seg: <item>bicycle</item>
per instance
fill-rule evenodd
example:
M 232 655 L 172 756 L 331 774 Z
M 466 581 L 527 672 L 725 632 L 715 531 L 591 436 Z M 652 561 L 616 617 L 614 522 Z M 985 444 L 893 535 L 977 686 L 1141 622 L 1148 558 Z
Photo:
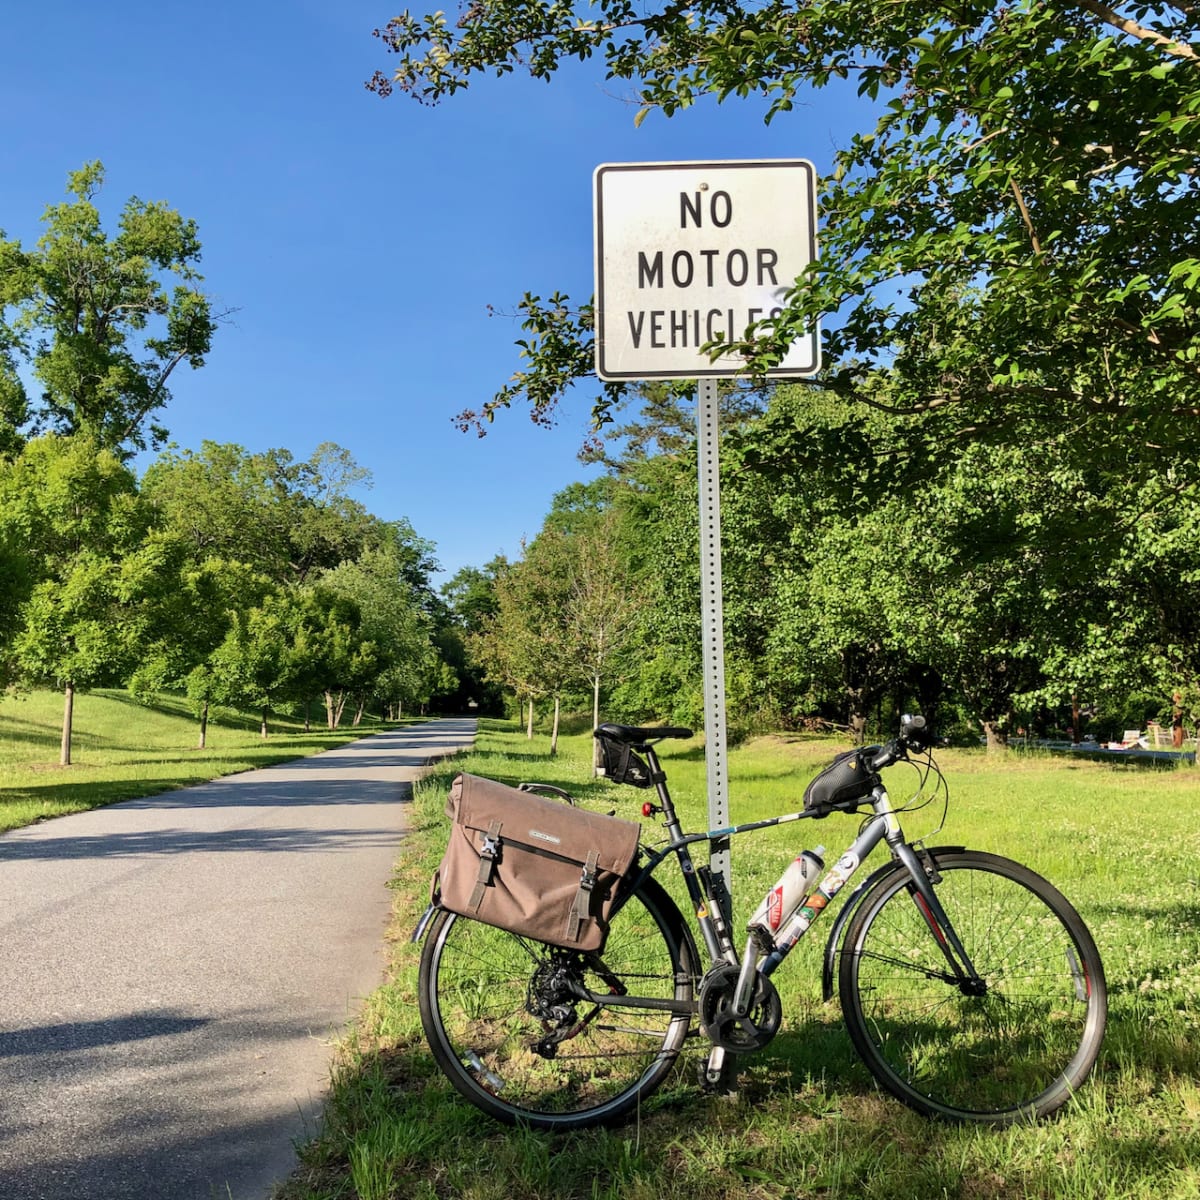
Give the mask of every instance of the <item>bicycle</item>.
M 923 718 L 905 716 L 897 739 L 840 756 L 808 785 L 804 811 L 690 835 L 682 830 L 655 747 L 663 739 L 691 737 L 687 728 L 604 725 L 595 731 L 609 762 L 631 764 L 627 780 L 656 789 L 658 803 L 643 804 L 643 816 L 661 816 L 667 844 L 642 847 L 620 885 L 606 942 L 599 951 L 583 953 L 539 943 L 431 906 L 412 937 L 425 937 L 419 972 L 420 1016 L 434 1059 L 456 1089 L 473 1105 L 503 1121 L 556 1131 L 618 1122 L 666 1080 L 689 1038 L 710 1042 L 700 1082 L 716 1087 L 738 1056 L 765 1047 L 781 1026 L 782 1004 L 770 977 L 881 842 L 892 856 L 849 893 L 829 933 L 824 951 L 822 989 L 827 1002 L 837 987 L 850 1040 L 880 1086 L 928 1117 L 1001 1126 L 1045 1117 L 1061 1108 L 1087 1077 L 1099 1053 L 1108 1011 L 1104 971 L 1095 943 L 1075 909 L 1053 885 L 1016 861 L 958 846 L 927 847 L 907 840 L 878 772 L 902 760 L 917 763 L 936 794 L 946 789 Z M 777 913 L 777 933 L 752 928 L 740 956 L 728 927 L 718 876 L 692 860 L 692 846 L 837 811 L 864 816 L 856 837 L 829 869 L 822 865 L 793 914 Z M 672 856 L 679 865 L 707 956 L 707 966 L 676 903 L 653 875 Z

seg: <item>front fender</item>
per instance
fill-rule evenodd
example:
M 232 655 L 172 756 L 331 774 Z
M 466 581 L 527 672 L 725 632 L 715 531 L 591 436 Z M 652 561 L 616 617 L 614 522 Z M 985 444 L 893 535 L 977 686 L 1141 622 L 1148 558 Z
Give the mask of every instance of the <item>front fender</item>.
M 833 998 L 835 965 L 843 933 L 851 917 L 864 897 L 881 879 L 892 871 L 904 869 L 900 863 L 893 859 L 878 868 L 854 889 L 843 905 L 831 929 L 826 943 L 822 973 L 822 993 L 824 1002 L 828 1002 Z M 933 856 L 940 853 L 961 852 L 966 847 L 958 846 L 940 846 L 917 851 L 919 857 Z

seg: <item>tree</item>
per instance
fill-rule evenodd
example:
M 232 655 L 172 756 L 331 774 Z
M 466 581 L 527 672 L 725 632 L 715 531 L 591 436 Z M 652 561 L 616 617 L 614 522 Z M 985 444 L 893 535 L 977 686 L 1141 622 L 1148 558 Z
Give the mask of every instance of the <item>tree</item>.
M 442 693 L 444 701 L 456 711 L 472 710 L 491 715 L 503 714 L 503 688 L 496 681 L 488 679 L 486 671 L 472 652 L 472 643 L 497 613 L 496 580 L 508 567 L 507 559 L 501 554 L 480 568 L 464 566 L 440 590 L 442 606 L 434 621 L 433 638 L 443 662 L 454 671 L 458 686 L 452 695 Z
M 545 694 L 557 694 L 563 685 L 564 676 L 562 645 L 551 622 L 553 614 L 560 613 L 565 600 L 562 575 L 557 571 L 547 573 L 542 567 L 549 564 L 549 554 L 545 563 L 531 561 L 528 547 L 526 554 L 518 563 L 509 565 L 495 580 L 494 612 L 481 620 L 479 629 L 467 638 L 472 656 L 480 662 L 488 676 L 513 692 L 520 706 L 529 703 L 528 734 L 532 737 L 534 699 Z
M 458 624 L 468 633 L 477 633 L 497 611 L 496 581 L 508 567 L 507 558 L 499 556 L 481 568 L 471 567 L 461 568 L 441 589 L 441 594 L 449 610 Z
M 286 589 L 278 589 L 266 595 L 260 604 L 244 612 L 233 612 L 227 635 L 211 656 L 215 701 L 222 704 L 254 706 L 261 711 L 260 735 L 264 740 L 268 737 L 271 708 L 295 696 L 298 689 L 297 660 L 293 652 L 298 618 L 298 598 Z
M 147 577 L 142 586 L 144 617 L 143 648 L 129 682 L 130 690 L 145 702 L 161 691 L 182 689 L 194 707 L 199 723 L 198 748 L 206 748 L 210 706 L 221 699 L 222 685 L 217 677 L 214 656 L 230 632 L 234 617 L 262 603 L 273 588 L 272 582 L 245 563 L 211 556 L 196 559 L 191 546 L 170 535 L 157 530 L 144 548 Z
M 21 431 L 28 421 L 29 407 L 25 389 L 17 369 L 16 358 L 11 343 L 11 335 L 0 320 L 0 460 L 10 459 L 18 452 L 24 440 Z
M 1124 712 L 1133 698 L 1150 697 L 1150 713 L 1132 717 L 1136 722 L 1155 715 L 1169 724 L 1182 720 L 1179 701 L 1188 698 L 1191 723 L 1196 723 L 1196 697 L 1200 696 L 1200 486 L 1167 473 L 1157 479 L 1114 486 L 1106 496 L 1091 504 L 1085 545 L 1091 566 L 1082 596 L 1072 597 L 1071 610 L 1085 613 L 1074 638 L 1059 639 L 1047 660 L 1047 700 L 1075 695 L 1103 715 Z
M 220 444 L 205 440 L 198 451 L 167 449 L 148 466 L 141 481 L 142 494 L 164 532 L 187 546 L 197 561 L 210 557 L 242 563 L 280 584 L 293 578 L 287 545 L 287 522 L 279 501 L 289 493 L 273 476 L 273 460 L 266 455 L 250 453 L 237 444 Z
M 521 558 L 496 579 L 497 611 L 474 644 L 487 669 L 521 697 L 549 696 L 554 700 L 553 753 L 556 745 L 562 696 L 571 689 L 586 685 L 591 695 L 593 725 L 598 725 L 602 687 L 628 648 L 644 601 L 633 566 L 624 552 L 620 512 L 612 504 L 612 480 L 599 480 L 590 485 L 574 485 L 557 496 L 543 528 Z
M 373 648 L 373 672 L 360 676 L 356 691 L 358 706 L 356 725 L 368 698 L 373 695 L 391 704 L 427 701 L 430 690 L 445 686 L 452 692 L 457 680 L 446 677 L 436 669 L 441 664 L 431 640 L 430 621 L 422 609 L 420 594 L 405 578 L 406 564 L 402 547 L 393 543 L 376 550 L 368 550 L 355 562 L 345 562 L 321 575 L 320 586 L 355 605 L 359 614 L 358 635 Z
M 574 560 L 566 609 L 562 615 L 566 626 L 568 660 L 591 688 L 593 729 L 599 725 L 602 683 L 617 673 L 616 669 L 627 649 L 644 601 L 627 562 L 623 558 L 618 534 L 619 514 L 608 511 L 574 539 L 571 548 Z
M 772 675 L 790 673 L 807 683 L 810 695 L 833 697 L 839 716 L 858 745 L 865 741 L 868 718 L 877 703 L 903 679 L 908 665 L 903 624 L 905 579 L 898 566 L 887 515 L 881 510 L 860 521 L 832 520 L 823 528 L 798 574 L 783 569 L 771 593 L 773 615 L 766 652 Z
M 32 407 L 35 428 L 86 434 L 97 446 L 124 454 L 165 440 L 166 431 L 152 419 L 170 400 L 168 381 L 179 365 L 202 366 L 216 326 L 209 299 L 197 288 L 202 278 L 195 269 L 201 250 L 196 225 L 162 203 L 130 198 L 122 209 L 115 236 L 105 234 L 95 200 L 105 179 L 102 164 L 94 161 L 68 176 L 69 201 L 48 207 L 43 219 L 47 229 L 32 251 L 0 237 L 0 429 L 0 448 Z M 39 402 L 30 406 L 11 367 L 13 357 L 27 362 L 43 390 Z
M 287 656 L 290 666 L 289 677 L 293 694 L 305 696 L 318 692 L 324 695 L 328 729 L 338 729 L 346 703 L 351 696 L 366 694 L 380 672 L 380 658 L 377 644 L 365 634 L 360 606 L 353 598 L 323 584 L 317 584 L 301 590 L 295 597 Z
M 48 682 L 64 690 L 64 713 L 60 762 L 70 765 L 74 698 L 78 690 L 121 680 L 142 638 L 137 607 L 143 566 L 137 552 L 148 525 L 137 496 L 135 478 L 112 450 L 99 446 L 92 437 L 44 435 L 27 443 L 18 458 L 0 472 L 0 544 L 17 542 L 24 551 L 30 583 L 17 609 L 12 651 L 18 673 L 30 682 Z
M 252 454 L 239 445 L 203 442 L 200 451 L 166 451 L 146 470 L 142 490 L 164 526 L 193 545 L 197 552 L 247 563 L 279 584 L 304 583 L 322 571 L 358 557 L 365 547 L 391 541 L 402 548 L 406 574 L 421 579 L 429 558 L 428 544 L 419 539 L 406 522 L 381 522 L 348 494 L 352 487 L 369 484 L 369 473 L 356 465 L 347 451 L 333 443 L 321 443 L 308 459 L 298 460 L 285 448 Z
M 1121 442 L 1142 446 L 1141 471 L 1159 470 L 1163 445 L 1190 453 L 1200 358 L 1200 260 L 1196 253 L 1200 193 L 1194 153 L 1200 122 L 1200 15 L 1192 4 L 984 4 L 951 10 L 927 0 L 777 0 L 755 5 L 713 0 L 638 8 L 622 0 L 580 5 L 492 0 L 468 6 L 458 20 L 404 13 L 376 33 L 397 59 L 391 76 L 378 71 L 369 86 L 383 96 L 397 90 L 432 104 L 465 88 L 480 74 L 521 69 L 548 80 L 566 60 L 600 58 L 610 78 L 632 81 L 645 112 L 680 113 L 700 97 L 762 97 L 768 121 L 788 112 L 807 87 L 827 87 L 849 77 L 882 107 L 877 124 L 842 150 L 820 200 L 825 224 L 821 259 L 797 285 L 783 318 L 739 346 L 751 371 L 774 364 L 796 329 L 827 313 L 825 352 L 831 388 L 896 411 L 941 411 L 946 426 L 964 432 L 1035 418 L 1057 428 L 1085 428 L 1100 442 L 1118 422 Z M 591 309 L 561 296 L 525 295 L 521 369 L 485 408 L 484 417 L 521 397 L 545 421 L 571 381 L 591 373 Z M 598 405 L 610 406 L 622 389 L 607 384 Z

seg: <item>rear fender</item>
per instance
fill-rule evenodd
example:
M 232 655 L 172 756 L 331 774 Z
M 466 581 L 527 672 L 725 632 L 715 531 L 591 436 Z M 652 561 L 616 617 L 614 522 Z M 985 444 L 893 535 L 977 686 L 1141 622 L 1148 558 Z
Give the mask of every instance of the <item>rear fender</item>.
M 438 904 L 431 902 L 420 919 L 410 938 L 410 943 L 414 944 L 421 941 L 430 923 L 440 908 Z

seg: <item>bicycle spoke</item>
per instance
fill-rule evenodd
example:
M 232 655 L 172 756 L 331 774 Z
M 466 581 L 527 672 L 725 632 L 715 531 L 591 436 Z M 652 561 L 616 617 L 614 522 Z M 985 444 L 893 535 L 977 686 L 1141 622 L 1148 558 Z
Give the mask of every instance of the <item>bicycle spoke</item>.
M 917 906 L 908 901 L 906 879 L 898 874 L 866 898 L 847 935 L 848 957 L 843 961 L 842 988 L 848 1026 L 867 1063 L 889 1090 L 920 1109 L 939 1115 L 1004 1121 L 1057 1108 L 1092 1066 L 1103 1026 L 1103 997 L 1093 994 L 1083 959 L 1098 960 L 1086 931 L 1066 902 L 1030 871 L 991 856 L 963 852 L 939 862 L 938 897 L 978 972 L 978 979 L 956 980 L 941 970 L 941 951 Z
M 636 894 L 617 914 L 602 956 L 584 955 L 520 941 L 502 930 L 447 915 L 431 928 L 422 961 L 422 1019 L 438 1062 L 462 1094 L 500 1118 L 566 1129 L 617 1115 L 664 1078 L 685 1038 L 690 1020 L 687 1015 L 637 1006 L 606 1007 L 604 996 L 673 1000 L 688 999 L 697 966 L 673 931 L 682 921 L 658 909 L 671 903 L 655 884 L 647 901 Z

